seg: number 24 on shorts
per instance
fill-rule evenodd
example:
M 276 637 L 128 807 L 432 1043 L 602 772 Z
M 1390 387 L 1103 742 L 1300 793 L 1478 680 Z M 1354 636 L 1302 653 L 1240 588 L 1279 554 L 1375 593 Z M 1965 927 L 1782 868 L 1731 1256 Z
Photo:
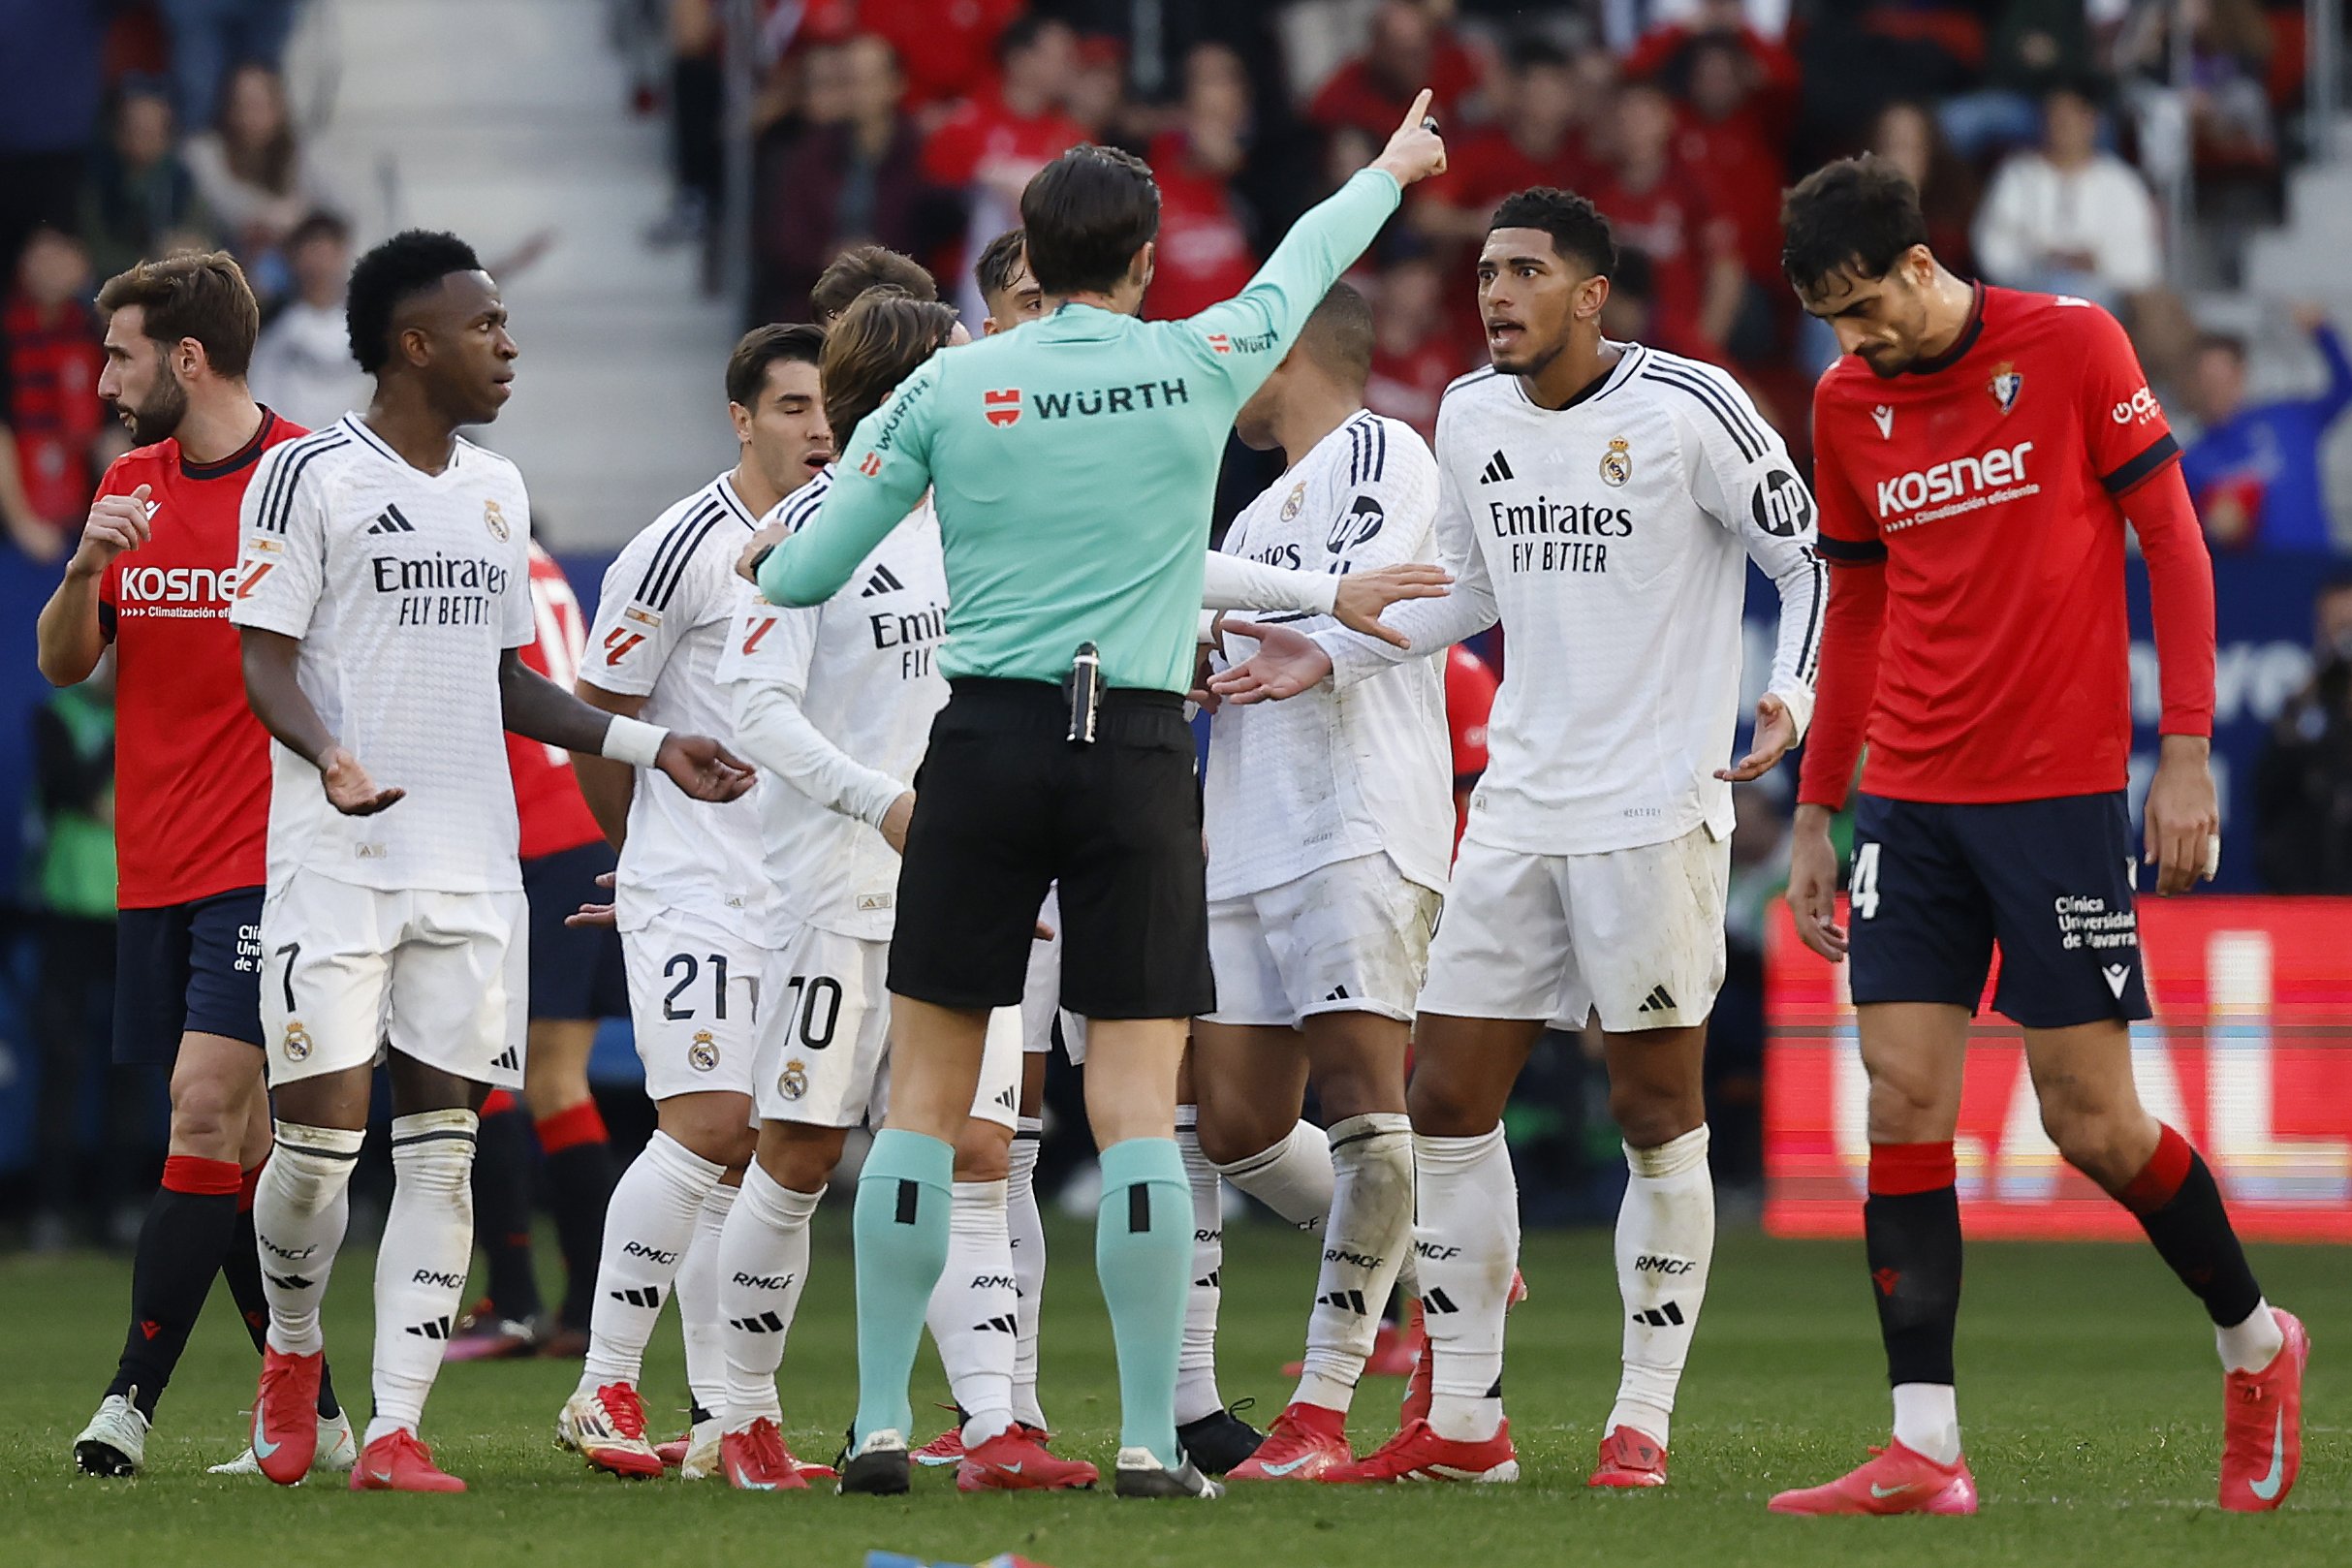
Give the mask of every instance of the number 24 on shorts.
M 1878 879 L 1880 844 L 1874 840 L 1861 844 L 1856 848 L 1849 888 L 1850 905 L 1855 918 L 1865 920 L 1874 918 L 1879 902 Z

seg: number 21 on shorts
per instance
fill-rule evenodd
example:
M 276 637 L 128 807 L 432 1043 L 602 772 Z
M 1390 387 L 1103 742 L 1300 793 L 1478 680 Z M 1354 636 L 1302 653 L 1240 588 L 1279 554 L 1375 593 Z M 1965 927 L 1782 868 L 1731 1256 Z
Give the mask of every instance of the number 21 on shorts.
M 1879 902 L 1878 878 L 1881 844 L 1875 840 L 1859 844 L 1856 848 L 1849 888 L 1851 909 L 1855 918 L 1865 920 L 1874 918 Z

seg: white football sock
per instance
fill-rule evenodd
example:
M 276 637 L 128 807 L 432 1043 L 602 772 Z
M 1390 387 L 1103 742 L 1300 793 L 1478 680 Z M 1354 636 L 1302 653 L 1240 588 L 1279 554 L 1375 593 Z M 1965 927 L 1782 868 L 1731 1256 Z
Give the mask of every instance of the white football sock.
M 579 1389 L 583 1394 L 613 1381 L 635 1386 L 641 1378 L 643 1350 L 695 1233 L 700 1211 L 724 1172 L 722 1165 L 703 1159 L 659 1130 L 617 1180 L 608 1208 L 589 1344 Z
M 723 1180 L 709 1192 L 696 1217 L 694 1236 L 679 1266 L 674 1286 L 684 1350 L 686 1375 L 694 1404 L 705 1416 L 716 1416 L 727 1396 L 726 1363 L 718 1293 L 720 1280 L 718 1255 L 721 1235 L 741 1189 Z
M 1501 1126 L 1472 1139 L 1414 1136 L 1417 1214 L 1414 1240 L 1431 1365 L 1431 1427 L 1443 1438 L 1475 1442 L 1492 1438 L 1503 1416 L 1500 1390 L 1508 1296 L 1519 1251 L 1520 1220 L 1516 1180 Z
M 1624 1146 L 1630 1173 L 1616 1226 L 1615 1251 L 1624 1319 L 1621 1384 L 1605 1429 L 1630 1427 L 1667 1447 L 1671 1413 L 1707 1288 L 1715 1233 L 1714 1198 L 1708 1162 L 1709 1130 L 1704 1125 L 1648 1150 Z
M 1197 1107 L 1178 1106 L 1176 1114 L 1176 1136 L 1190 1189 L 1195 1223 L 1191 1282 L 1188 1290 L 1175 1402 L 1175 1418 L 1179 1427 L 1224 1409 L 1215 1374 L 1216 1328 L 1220 1303 L 1223 1222 L 1220 1178 L 1216 1168 L 1202 1154 L 1197 1134 Z
M 253 1214 L 265 1297 L 271 1312 L 267 1343 L 282 1353 L 307 1355 L 324 1350 L 318 1312 L 348 1221 L 348 1185 L 364 1141 L 364 1131 L 316 1127 L 280 1121 L 274 1128 L 275 1146 L 257 1183 Z
M 1294 1400 L 1345 1412 L 1375 1339 L 1379 1318 L 1412 1239 L 1414 1208 L 1413 1152 L 1409 1117 L 1401 1113 L 1375 1113 L 1342 1119 L 1329 1130 L 1334 1185 L 1307 1333 L 1303 1370 Z
M 2232 1371 L 2256 1371 L 2270 1364 L 2283 1347 L 2283 1333 L 2267 1300 L 2259 1299 L 2254 1309 L 2241 1324 L 2215 1328 L 2216 1348 L 2226 1369 Z
M 1941 1464 L 1949 1465 L 1960 1459 L 1961 1449 L 1954 1386 L 1915 1383 L 1894 1385 L 1894 1436 L 1911 1450 Z
M 424 1403 L 442 1364 L 449 1334 L 461 1305 L 473 1249 L 474 1220 L 471 1176 L 477 1137 L 476 1113 L 460 1107 L 397 1116 L 391 1122 L 391 1150 L 395 1185 L 376 1261 L 374 1311 L 373 1410 L 362 1440 L 369 1444 L 396 1430 L 418 1431 Z
M 1301 1230 L 1318 1232 L 1324 1227 L 1335 1191 L 1330 1140 L 1322 1129 L 1302 1120 L 1295 1123 L 1287 1138 L 1269 1148 L 1228 1165 L 1214 1167 L 1220 1176 Z
M 809 1223 L 826 1189 L 807 1195 L 782 1186 L 755 1163 L 750 1167 L 715 1249 L 715 1294 L 726 1380 L 725 1407 L 706 1407 L 723 1420 L 725 1431 L 742 1431 L 762 1418 L 782 1422 L 775 1377 L 810 1266 Z
M 1007 1200 L 1010 1256 L 1018 1292 L 1016 1341 L 1012 1396 L 1015 1420 L 1042 1430 L 1048 1427 L 1037 1395 L 1038 1341 L 1042 1293 L 1047 1265 L 1046 1239 L 1034 1187 L 1034 1175 L 1042 1139 L 1043 1118 L 1020 1116 L 1010 1154 Z
M 1018 1289 L 1013 1270 L 1006 1212 L 1008 1181 L 956 1181 L 953 1184 L 948 1261 L 928 1303 L 926 1318 L 955 1399 L 966 1416 L 961 1434 L 968 1450 L 1008 1430 L 1013 1422 L 1012 1386 L 1018 1333 Z

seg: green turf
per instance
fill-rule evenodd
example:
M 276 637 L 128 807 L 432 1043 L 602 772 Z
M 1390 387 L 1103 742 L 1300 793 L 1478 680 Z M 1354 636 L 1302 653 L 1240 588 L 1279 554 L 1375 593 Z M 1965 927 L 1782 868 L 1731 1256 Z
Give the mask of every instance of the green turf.
M 958 1497 L 944 1472 L 924 1472 L 907 1501 L 732 1493 L 718 1484 L 625 1483 L 589 1475 L 548 1441 L 572 1368 L 539 1362 L 450 1367 L 428 1411 L 427 1439 L 475 1490 L 461 1498 L 353 1495 L 327 1484 L 291 1491 L 202 1474 L 236 1448 L 253 1363 L 220 1293 L 163 1408 L 144 1478 L 130 1484 L 76 1476 L 67 1452 L 112 1364 L 127 1282 L 123 1265 L 91 1258 L 0 1262 L 0 1564 L 205 1565 L 558 1564 L 573 1568 L 788 1563 L 856 1568 L 869 1546 L 968 1561 L 1006 1550 L 1069 1568 L 1661 1563 L 1669 1568 L 1827 1563 L 2252 1567 L 2352 1562 L 2352 1251 L 2265 1248 L 2255 1261 L 2271 1291 L 2305 1315 L 2317 1342 L 2303 1482 L 2283 1514 L 2237 1519 L 2212 1509 L 2220 1382 L 2201 1315 L 2144 1248 L 1981 1245 L 1972 1251 L 1960 1352 L 1968 1446 L 1986 1504 L 1976 1521 L 1790 1521 L 1764 1514 L 1770 1491 L 1839 1472 L 1885 1431 L 1885 1391 L 1858 1248 L 1725 1238 L 1674 1439 L 1674 1485 L 1661 1494 L 1589 1495 L 1582 1485 L 1615 1379 L 1617 1316 L 1605 1234 L 1530 1234 L 1523 1262 L 1535 1296 L 1514 1315 L 1508 1397 L 1526 1480 L 1510 1489 L 1247 1487 L 1216 1505 L 1117 1503 L 1107 1495 Z M 1288 1392 L 1275 1367 L 1298 1344 L 1311 1262 L 1301 1239 L 1265 1227 L 1236 1227 L 1225 1261 L 1224 1389 L 1269 1418 Z M 1108 1464 L 1115 1438 L 1113 1364 L 1083 1231 L 1055 1231 L 1043 1392 L 1065 1451 Z M 855 1399 L 846 1229 L 828 1228 L 784 1370 L 789 1435 L 803 1457 L 829 1457 Z M 355 1395 L 365 1383 L 367 1258 L 345 1258 L 329 1300 L 329 1343 Z M 665 1323 L 649 1371 L 650 1403 L 683 1404 L 675 1332 Z M 1367 1385 L 1354 1431 L 1360 1446 L 1385 1436 L 1398 1384 Z M 939 1385 L 926 1351 L 917 1394 Z

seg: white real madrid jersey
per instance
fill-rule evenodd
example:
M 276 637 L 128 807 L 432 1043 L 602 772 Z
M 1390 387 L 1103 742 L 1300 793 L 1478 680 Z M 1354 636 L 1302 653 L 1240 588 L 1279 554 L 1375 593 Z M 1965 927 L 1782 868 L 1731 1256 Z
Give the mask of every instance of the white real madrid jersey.
M 1324 685 L 1286 702 L 1222 707 L 1213 718 L 1205 785 L 1208 897 L 1227 899 L 1279 886 L 1326 864 L 1386 851 L 1410 880 L 1442 893 L 1446 887 L 1454 813 L 1441 666 L 1423 656 L 1389 666 L 1341 691 Z M 1331 432 L 1235 519 L 1221 545 L 1225 553 L 1271 565 L 1333 576 L 1435 558 L 1436 465 L 1427 448 L 1407 423 L 1361 411 Z M 1250 618 L 1330 626 L 1330 618 L 1264 614 Z M 1244 657 L 1255 645 L 1237 638 L 1237 651 Z
M 371 817 L 344 816 L 328 801 L 317 768 L 275 741 L 267 872 L 274 890 L 299 868 L 372 889 L 477 893 L 518 889 L 517 822 L 504 738 L 500 672 L 503 651 L 528 643 L 535 628 L 528 583 L 529 514 L 526 490 L 512 461 L 460 438 L 439 475 L 413 468 L 354 415 L 265 454 L 242 499 L 240 574 L 231 622 L 299 639 L 298 682 L 329 729 L 380 787 L 405 790 L 405 798 Z
M 645 698 L 641 719 L 669 729 L 727 738 L 732 715 L 715 677 L 742 583 L 734 567 L 756 523 L 724 474 L 674 505 L 629 542 L 606 572 L 581 671 L 583 681 L 612 693 Z M 765 928 L 772 894 L 759 862 L 758 784 L 751 795 L 727 802 L 696 801 L 658 769 L 638 770 L 615 883 L 616 919 L 623 930 L 640 930 L 665 910 L 697 915 L 736 928 Z
M 1441 401 L 1437 433 L 1439 559 L 1457 578 L 1448 598 L 1396 605 L 1385 616 L 1424 653 L 1501 620 L 1506 641 L 1503 677 L 1490 723 L 1490 764 L 1474 796 L 1466 836 L 1499 848 L 1541 854 L 1596 853 L 1675 839 L 1703 825 L 1720 839 L 1732 830 L 1731 786 L 1711 775 L 1732 761 L 1740 687 L 1745 563 L 1752 558 L 1777 587 L 1782 611 L 1770 690 L 1786 702 L 1801 733 L 1810 714 L 1827 576 L 1815 552 L 1814 504 L 1779 439 L 1735 382 L 1717 367 L 1626 343 L 1615 365 L 1563 409 L 1546 410 L 1529 399 L 1520 379 L 1489 369 L 1457 380 Z M 1334 684 L 1343 689 L 1400 656 L 1376 641 L 1340 630 L 1316 633 L 1334 660 Z
M 899 859 L 875 827 L 822 798 L 822 779 L 852 773 L 910 782 L 924 756 L 932 720 L 949 698 L 936 657 L 945 638 L 948 596 L 938 521 L 927 500 L 862 561 L 842 590 L 821 605 L 799 609 L 775 607 L 746 588 L 717 673 L 738 714 L 756 702 L 781 698 L 796 707 L 815 734 L 810 744 L 846 758 L 853 768 L 826 767 L 831 758 L 755 757 L 767 773 L 758 798 L 768 880 L 777 890 L 781 922 L 814 925 L 862 940 L 887 940 L 894 929 Z M 768 517 L 796 527 L 815 515 L 833 477 L 830 467 Z

